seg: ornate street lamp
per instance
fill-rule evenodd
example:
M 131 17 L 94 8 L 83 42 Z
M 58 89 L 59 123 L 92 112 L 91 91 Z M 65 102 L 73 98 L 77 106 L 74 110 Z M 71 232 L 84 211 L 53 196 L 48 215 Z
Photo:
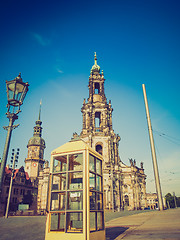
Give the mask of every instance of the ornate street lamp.
M 0 173 L 0 193 L 2 190 L 3 178 L 9 149 L 12 132 L 12 130 L 19 126 L 19 124 L 17 125 L 13 125 L 14 121 L 19 118 L 18 117 L 19 112 L 21 112 L 20 107 L 23 103 L 23 101 L 27 93 L 29 84 L 23 82 L 21 77 L 21 73 L 19 73 L 18 78 L 17 76 L 14 80 L 8 81 L 6 81 L 7 95 L 8 102 L 7 107 L 8 109 L 6 114 L 8 119 L 9 119 L 9 126 L 3 128 L 8 131 L 7 134 L 5 145 L 4 149 L 3 156 L 1 164 Z

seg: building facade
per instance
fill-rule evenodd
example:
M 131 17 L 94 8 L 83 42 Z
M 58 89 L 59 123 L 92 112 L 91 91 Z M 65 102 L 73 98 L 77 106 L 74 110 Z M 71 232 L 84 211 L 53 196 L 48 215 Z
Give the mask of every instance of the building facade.
M 125 165 L 121 160 L 119 156 L 119 148 L 120 136 L 114 132 L 113 128 L 112 117 L 113 107 L 112 109 L 111 101 L 107 101 L 104 85 L 105 81 L 104 75 L 97 63 L 97 58 L 95 53 L 94 64 L 91 69 L 88 88 L 89 88 L 89 95 L 88 100 L 84 99 L 82 108 L 81 109 L 83 119 L 82 130 L 80 134 L 74 133 L 72 139 L 78 138 L 82 139 L 103 156 L 104 195 L 105 207 L 106 209 L 117 210 L 126 209 L 131 210 L 138 209 L 142 209 L 147 206 L 146 195 L 146 176 L 143 167 L 143 162 L 138 168 L 135 160 L 130 159 L 130 166 Z M 29 140 L 28 147 L 28 156 L 26 159 L 26 171 L 29 173 L 30 177 L 38 179 L 38 192 L 37 209 L 38 213 L 42 213 L 46 212 L 47 198 L 48 190 L 49 170 L 47 161 L 43 169 L 44 160 L 34 153 L 42 151 L 41 157 L 45 147 L 45 143 L 40 134 L 42 129 L 41 127 L 40 116 L 34 129 L 34 136 Z
M 158 207 L 158 198 L 157 193 L 147 193 L 147 207 L 152 210 L 159 208 Z
M 38 189 L 37 206 L 37 210 L 38 214 L 45 214 L 47 209 L 47 205 L 48 191 L 50 172 L 49 163 L 47 160 L 45 163 L 44 169 L 39 172 L 38 183 Z
M 122 161 L 120 164 L 121 172 L 120 176 L 121 178 L 121 186 L 122 204 L 122 208 L 125 209 L 132 210 L 139 209 L 143 209 L 147 207 L 147 203 L 146 184 L 146 176 L 144 173 L 143 163 L 141 161 L 140 167 L 136 167 L 136 161 L 131 159 L 130 160 L 130 166 L 125 165 Z
M 10 211 L 14 212 L 18 210 L 18 205 L 23 202 L 25 196 L 31 196 L 33 192 L 37 190 L 37 189 L 32 183 L 28 175 L 25 171 L 23 165 L 21 168 L 17 169 L 14 170 L 14 174 L 13 179 L 12 188 L 10 201 L 9 210 Z M 0 205 L 0 215 L 4 215 L 5 213 L 7 202 L 9 192 L 10 182 L 12 174 L 13 169 L 8 167 L 10 166 L 8 164 L 5 168 L 5 172 L 3 180 L 2 192 L 1 196 Z
M 88 88 L 89 88 L 89 98 L 84 100 L 81 110 L 83 118 L 83 128 L 80 137 L 94 149 L 103 155 L 104 161 L 103 165 L 104 181 L 105 205 L 106 208 L 115 210 L 124 208 L 126 205 L 128 209 L 140 209 L 146 207 L 146 176 L 143 167 L 138 168 L 134 163 L 128 167 L 120 160 L 119 153 L 119 144 L 120 138 L 119 134 L 116 134 L 113 129 L 112 116 L 113 110 L 110 99 L 108 102 L 105 94 L 105 90 L 104 86 L 105 80 L 103 71 L 100 71 L 100 67 L 97 63 L 97 58 L 95 52 L 94 64 L 91 69 Z

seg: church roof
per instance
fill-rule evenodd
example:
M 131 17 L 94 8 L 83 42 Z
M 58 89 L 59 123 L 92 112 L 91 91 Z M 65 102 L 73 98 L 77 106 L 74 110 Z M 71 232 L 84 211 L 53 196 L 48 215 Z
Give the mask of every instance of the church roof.
M 29 180 L 29 176 L 27 172 L 24 171 L 24 167 L 22 165 L 22 167 L 18 169 L 14 169 L 14 174 L 13 179 L 15 179 L 17 174 L 21 168 L 21 172 L 22 170 L 25 174 L 26 180 Z M 5 169 L 5 173 L 8 174 L 12 174 L 12 168 L 10 168 L 6 166 Z
M 45 141 L 42 137 L 36 136 L 34 136 L 30 138 L 28 142 L 28 146 L 27 144 L 28 148 L 30 146 L 43 146 L 45 149 Z

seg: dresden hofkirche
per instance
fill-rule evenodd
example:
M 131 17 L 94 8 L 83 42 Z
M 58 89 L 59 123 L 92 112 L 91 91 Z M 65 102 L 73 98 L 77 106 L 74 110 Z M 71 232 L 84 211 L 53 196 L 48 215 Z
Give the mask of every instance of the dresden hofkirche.
M 88 88 L 89 88 L 89 95 L 88 100 L 84 99 L 82 108 L 81 109 L 83 119 L 82 130 L 80 134 L 74 133 L 71 140 L 75 140 L 80 138 L 90 145 L 96 151 L 103 155 L 104 162 L 103 165 L 105 205 L 105 209 L 118 210 L 126 209 L 130 210 L 139 209 L 143 209 L 147 207 L 146 192 L 146 176 L 143 168 L 143 164 L 142 162 L 138 168 L 135 160 L 130 159 L 130 166 L 127 165 L 122 162 L 119 156 L 119 148 L 120 136 L 114 132 L 112 122 L 112 115 L 113 109 L 110 101 L 107 101 L 104 85 L 105 80 L 103 71 L 100 71 L 100 67 L 97 63 L 96 53 L 94 59 L 94 64 L 91 69 Z M 49 175 L 49 167 L 47 162 L 43 159 L 43 155 L 45 147 L 45 142 L 41 136 L 42 130 L 40 116 L 39 114 L 39 118 L 36 122 L 36 126 L 34 128 L 34 134 L 28 143 L 28 155 L 25 161 L 25 171 L 28 172 L 30 178 L 38 181 L 38 186 L 37 209 L 38 213 L 45 213 L 46 211 L 48 187 Z
M 104 86 L 105 80 L 103 71 L 100 71 L 100 67 L 97 63 L 97 58 L 95 52 L 94 64 L 91 69 L 88 88 L 89 88 L 89 98 L 84 100 L 81 110 L 83 118 L 83 125 L 81 134 L 78 137 L 75 133 L 73 138 L 79 137 L 82 139 L 98 152 L 103 155 L 104 163 L 103 167 L 104 183 L 105 205 L 106 208 L 116 210 L 126 208 L 130 210 L 135 209 L 141 209 L 146 207 L 146 176 L 144 173 L 143 164 L 142 162 L 140 168 L 136 166 L 136 161 L 131 159 L 130 160 L 130 166 L 125 165 L 121 160 L 119 156 L 119 148 L 120 136 L 114 132 L 112 124 L 112 114 L 113 110 L 110 99 L 108 103 L 105 93 L 105 89 Z

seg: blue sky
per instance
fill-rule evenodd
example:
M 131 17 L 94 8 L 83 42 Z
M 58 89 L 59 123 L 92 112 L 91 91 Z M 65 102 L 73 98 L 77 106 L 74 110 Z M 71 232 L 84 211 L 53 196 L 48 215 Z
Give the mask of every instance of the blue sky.
M 156 0 L 146 1 L 134 0 L 104 1 L 46 1 L 36 0 L 16 1 L 9 0 L 0 2 L 0 57 L 0 157 L 2 157 L 6 134 L 2 127 L 8 125 L 8 120 L 5 115 L 7 102 L 5 84 L 5 80 L 14 79 L 21 71 L 24 82 L 29 82 L 30 86 L 19 117 L 15 124 L 20 123 L 19 127 L 13 131 L 9 157 L 10 159 L 12 148 L 21 148 L 19 166 L 24 165 L 24 160 L 27 155 L 27 144 L 29 139 L 33 134 L 33 128 L 38 117 L 40 99 L 42 99 L 42 116 L 43 137 L 46 142 L 45 159 L 49 161 L 51 151 L 71 139 L 73 132 L 81 133 L 82 121 L 81 109 L 84 98 L 88 98 L 88 79 L 91 67 L 94 63 L 94 52 L 97 52 L 98 65 L 104 70 L 105 80 L 105 91 L 107 99 L 112 101 L 113 113 L 113 128 L 121 137 L 119 149 L 121 159 L 125 164 L 129 164 L 128 158 L 136 159 L 138 166 L 143 160 L 147 181 L 147 191 L 155 192 L 153 171 L 148 133 L 142 89 L 143 82 L 146 88 L 150 111 L 163 194 L 174 191 L 180 197 L 180 112 L 179 108 L 180 96 L 179 92 L 180 88 L 180 5 L 179 1 Z

